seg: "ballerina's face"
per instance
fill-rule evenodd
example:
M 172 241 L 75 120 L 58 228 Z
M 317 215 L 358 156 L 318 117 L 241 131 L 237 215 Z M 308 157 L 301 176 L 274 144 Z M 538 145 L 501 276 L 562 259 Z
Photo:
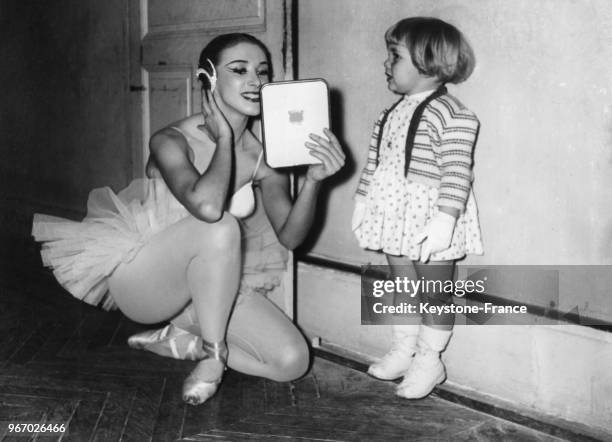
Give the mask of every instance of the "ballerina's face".
M 218 78 L 216 88 L 216 92 L 221 99 L 221 105 L 224 111 L 231 111 L 248 116 L 257 116 L 260 112 L 260 87 L 269 81 L 269 68 L 266 55 L 262 49 L 255 44 L 242 42 L 223 50 L 216 67 Z

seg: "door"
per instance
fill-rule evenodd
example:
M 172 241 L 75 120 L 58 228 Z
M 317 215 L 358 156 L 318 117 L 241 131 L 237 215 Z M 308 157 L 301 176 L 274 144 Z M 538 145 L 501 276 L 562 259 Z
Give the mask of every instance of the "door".
M 155 131 L 172 122 L 199 111 L 201 107 L 199 85 L 195 73 L 200 52 L 207 43 L 217 35 L 232 32 L 244 32 L 254 35 L 267 45 L 271 53 L 275 80 L 291 79 L 291 0 L 130 0 L 129 9 L 130 56 L 131 124 L 132 168 L 134 177 L 144 177 L 144 168 L 148 154 L 148 140 Z M 280 299 L 274 299 L 291 317 L 293 312 L 292 271 L 288 271 L 284 283 L 284 292 Z M 288 268 L 292 269 L 291 257 Z

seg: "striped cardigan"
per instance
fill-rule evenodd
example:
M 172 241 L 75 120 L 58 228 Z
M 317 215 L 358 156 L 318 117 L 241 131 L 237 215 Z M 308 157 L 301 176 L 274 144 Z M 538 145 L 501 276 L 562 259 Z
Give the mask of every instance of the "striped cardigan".
M 470 192 L 472 179 L 472 156 L 479 128 L 479 122 L 476 116 L 452 95 L 445 93 L 434 98 L 426 104 L 416 130 L 413 141 L 408 137 L 406 150 L 411 149 L 407 176 L 409 180 L 437 188 L 440 192 L 436 205 L 456 208 L 463 212 Z M 356 201 L 365 200 L 372 176 L 378 164 L 378 150 L 381 136 L 381 125 L 385 120 L 390 109 L 382 112 L 374 127 L 371 138 L 367 162 L 361 175 L 355 197 Z

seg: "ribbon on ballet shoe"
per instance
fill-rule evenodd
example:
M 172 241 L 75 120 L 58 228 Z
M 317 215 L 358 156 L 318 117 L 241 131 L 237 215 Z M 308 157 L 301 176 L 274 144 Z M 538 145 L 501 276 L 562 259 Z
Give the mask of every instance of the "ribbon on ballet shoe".
M 199 405 L 205 402 L 215 394 L 222 379 L 226 366 L 228 351 L 226 344 L 222 341 L 212 343 L 202 339 L 202 348 L 206 354 L 206 356 L 191 373 L 184 382 L 183 387 L 183 400 L 190 405 Z M 201 378 L 197 372 L 199 365 L 209 360 L 215 360 L 221 362 L 224 368 L 216 379 L 210 380 L 205 380 Z

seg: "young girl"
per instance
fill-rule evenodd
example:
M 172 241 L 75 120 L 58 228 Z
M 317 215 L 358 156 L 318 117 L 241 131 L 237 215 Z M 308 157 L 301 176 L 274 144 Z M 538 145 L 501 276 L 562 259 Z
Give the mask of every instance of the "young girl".
M 479 122 L 475 115 L 445 89 L 444 84 L 464 82 L 472 73 L 475 63 L 473 52 L 463 36 L 454 26 L 435 18 L 416 17 L 400 20 L 385 33 L 388 55 L 384 65 L 389 90 L 403 97 L 389 109 L 382 112 L 374 128 L 367 162 L 358 185 L 352 226 L 361 247 L 385 252 L 393 277 L 407 277 L 414 280 L 451 280 L 454 272 L 454 261 L 468 254 L 483 254 L 476 206 L 471 188 L 473 148 L 477 137 Z M 370 366 L 368 372 L 377 378 L 389 380 L 404 376 L 395 393 L 399 396 L 412 399 L 425 397 L 447 377 L 440 356 L 452 334 L 454 314 L 428 315 L 394 326 L 391 350 L 377 363 Z M 451 294 L 420 291 L 420 300 L 435 305 L 451 303 Z

